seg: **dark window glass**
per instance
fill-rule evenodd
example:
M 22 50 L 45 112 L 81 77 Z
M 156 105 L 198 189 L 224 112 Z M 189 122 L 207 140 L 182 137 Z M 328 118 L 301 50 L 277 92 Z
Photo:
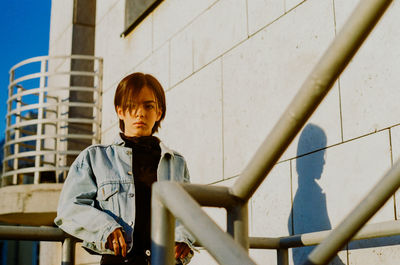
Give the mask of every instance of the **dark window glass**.
M 126 35 L 134 29 L 140 22 L 146 18 L 148 14 L 152 12 L 163 0 L 125 0 L 125 18 L 124 33 L 123 31 L 122 36 Z

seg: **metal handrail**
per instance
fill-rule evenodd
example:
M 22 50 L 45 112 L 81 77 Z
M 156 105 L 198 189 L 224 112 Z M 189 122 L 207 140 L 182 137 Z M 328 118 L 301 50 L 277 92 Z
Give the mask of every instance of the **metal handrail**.
M 8 226 L 0 225 L 0 239 L 7 240 L 15 240 L 38 241 L 49 241 L 62 242 L 62 248 L 61 265 L 75 265 L 75 244 L 82 241 L 67 234 L 59 228 L 49 227 L 38 227 L 16 226 Z
M 210 218 L 207 214 L 199 209 L 199 205 L 210 207 L 224 207 L 228 213 L 233 209 L 238 202 L 237 198 L 228 193 L 228 188 L 221 186 L 210 186 L 190 184 L 182 184 L 167 182 L 159 182 L 153 187 L 152 212 L 157 224 L 152 224 L 152 240 L 155 246 L 152 251 L 155 264 L 162 259 L 161 264 L 167 264 L 165 252 L 169 241 L 173 242 L 173 234 L 168 234 L 164 229 L 168 230 L 168 225 L 173 232 L 174 223 L 174 216 L 178 219 L 194 234 L 199 236 L 195 245 L 201 247 L 208 246 L 209 251 L 217 260 L 221 264 L 252 264 L 252 262 L 241 257 L 241 261 L 236 263 L 237 259 L 236 255 L 232 261 L 232 253 L 240 252 L 244 250 L 238 250 L 239 245 L 233 243 L 231 238 L 226 236 Z M 330 236 L 336 229 L 328 230 L 282 237 L 249 237 L 249 247 L 253 249 L 275 249 L 284 256 L 279 256 L 282 260 L 278 264 L 288 264 L 287 249 L 300 247 L 317 245 L 326 240 L 330 240 Z M 400 235 L 400 221 L 389 221 L 385 222 L 366 225 L 353 236 L 348 236 L 346 240 L 351 241 Z M 391 181 L 400 182 L 400 176 L 392 173 L 398 171 L 400 163 L 397 163 L 397 169 L 391 170 Z M 369 196 L 367 201 L 377 204 L 382 203 L 382 199 Z M 396 185 L 392 185 L 393 183 L 388 182 L 384 185 L 392 191 L 396 190 Z M 342 236 L 347 236 L 347 232 L 339 234 Z M 220 247 L 227 242 L 229 242 L 228 246 Z M 382 194 L 380 190 L 374 192 L 377 194 Z M 369 208 L 367 203 L 364 210 Z M 309 263 L 312 264 L 326 264 L 324 263 Z M 339 246 L 337 250 L 342 249 Z
M 255 265 L 254 261 L 249 258 L 246 250 L 239 245 L 234 239 L 220 229 L 201 208 L 199 204 L 187 193 L 181 185 L 175 182 L 166 181 L 153 184 L 152 191 L 152 225 L 151 229 L 152 237 L 152 264 L 156 264 L 160 262 L 165 265 L 171 265 L 175 264 L 173 257 L 173 249 L 166 247 L 174 242 L 174 234 L 175 220 L 174 216 L 180 221 L 195 235 L 197 240 L 204 246 L 205 246 L 212 255 L 220 264 L 241 265 Z
M 229 192 L 238 202 L 236 207 L 228 208 L 228 231 L 246 251 L 248 247 L 248 230 L 247 203 L 251 197 L 267 176 L 286 149 L 327 94 L 339 76 L 348 64 L 393 0 L 365 0 L 360 2 L 351 16 L 306 80 L 301 88 L 275 126 L 259 148 Z M 204 246 L 215 259 L 223 264 L 238 264 L 231 259 L 232 252 L 242 253 L 239 247 L 231 243 L 206 214 L 200 210 L 200 206 L 195 204 L 190 197 L 175 184 L 165 183 L 158 183 L 153 186 L 152 209 L 152 221 L 152 264 L 173 264 L 172 252 L 174 237 L 172 232 L 174 216 L 182 222 Z M 360 205 L 323 243 L 312 252 L 306 264 L 326 264 L 333 256 L 367 221 L 400 186 L 400 165 L 396 165 L 369 196 Z M 281 247 L 278 251 L 278 264 L 288 264 L 288 250 Z M 221 243 L 225 241 L 235 251 L 227 251 L 225 247 L 215 248 L 215 242 Z M 253 264 L 250 260 L 243 257 L 241 264 Z M 370 198 L 377 198 L 377 202 L 372 203 Z M 179 200 L 173 199 L 178 192 Z M 182 212 L 183 207 L 190 214 Z M 202 229 L 196 228 L 199 223 Z M 173 198 L 169 198 L 170 194 L 174 194 Z
M 5 240 L 43 241 L 52 241 L 61 242 L 70 237 L 74 239 L 74 242 L 81 242 L 82 240 L 72 237 L 59 228 L 51 227 L 14 226 L 10 226 L 0 225 L 0 239 Z M 250 248 L 255 249 L 269 249 L 290 248 L 294 248 L 317 245 L 321 243 L 334 230 L 325 230 L 327 231 L 322 231 L 295 235 L 283 237 L 250 237 Z M 400 221 L 389 221 L 364 226 L 351 240 L 351 241 L 394 236 L 400 234 Z M 202 245 L 196 242 L 196 247 L 202 247 Z
M 89 141 L 92 145 L 101 142 L 101 120 L 102 84 L 102 59 L 98 57 L 82 55 L 72 55 L 68 56 L 43 56 L 27 59 L 13 66 L 10 71 L 9 94 L 7 102 L 6 127 L 5 131 L 6 135 L 4 149 L 2 185 L 19 184 L 25 176 L 33 177 L 33 184 L 40 184 L 42 172 L 54 172 L 54 182 L 62 181 L 69 169 L 67 156 L 77 156 L 81 150 L 77 148 L 73 148 L 66 141 L 77 139 Z M 50 69 L 49 64 L 56 62 L 55 60 L 71 64 L 73 60 L 86 60 L 93 66 L 93 70 L 78 71 L 72 70 L 68 71 L 54 70 Z M 90 102 L 80 102 L 69 100 L 71 91 L 78 92 L 89 92 L 94 99 Z M 72 116 L 70 112 L 71 108 L 82 108 L 89 112 L 86 117 Z M 89 85 L 85 83 L 70 85 L 72 77 L 83 77 L 90 81 Z M 51 85 L 52 77 L 65 76 L 67 84 L 58 83 L 56 87 Z M 86 130 L 78 133 L 69 131 L 73 124 L 85 124 Z M 31 70 L 26 66 L 32 64 L 40 66 L 40 70 Z M 25 182 L 32 183 L 29 177 Z M 34 162 L 27 161 L 33 157 Z
M 72 237 L 59 228 L 51 227 L 14 226 L 10 226 L 0 225 L 0 240 L 42 241 L 63 242 L 63 253 L 67 253 L 71 251 L 76 243 L 81 242 L 82 240 Z M 308 233 L 284 237 L 249 237 L 250 248 L 255 249 L 268 249 L 293 248 L 316 245 L 321 243 L 324 239 L 328 237 L 332 230 L 327 230 L 318 232 Z M 388 222 L 377 223 L 364 226 L 350 241 L 393 236 L 400 234 L 400 221 L 390 221 Z M 192 187 L 188 186 L 185 187 L 186 191 L 191 190 L 192 192 L 196 189 L 201 195 L 197 197 L 198 201 L 203 201 L 202 197 L 207 201 L 210 200 L 202 196 L 206 194 L 207 193 L 220 189 L 224 189 L 224 187 L 220 187 L 207 189 L 206 193 L 202 192 L 202 187 L 198 187 L 192 184 Z M 73 254 L 65 255 L 62 255 L 62 264 L 74 265 L 74 258 Z M 202 244 L 196 243 L 196 247 L 202 247 Z M 64 239 L 71 238 L 69 242 Z M 69 263 L 65 263 L 67 257 Z

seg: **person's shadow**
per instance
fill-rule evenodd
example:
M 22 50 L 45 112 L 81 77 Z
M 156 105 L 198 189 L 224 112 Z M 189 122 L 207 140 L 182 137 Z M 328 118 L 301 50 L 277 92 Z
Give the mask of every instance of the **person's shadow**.
M 326 195 L 322 189 L 316 181 L 320 179 L 322 174 L 325 162 L 325 149 L 327 142 L 327 137 L 323 130 L 318 126 L 311 124 L 307 124 L 300 136 L 297 152 L 297 156 L 300 156 L 311 151 L 321 149 L 321 150 L 308 155 L 297 158 L 296 163 L 296 168 L 298 175 L 298 187 L 293 202 L 292 210 L 288 222 L 288 228 L 291 235 L 307 233 L 331 229 L 331 225 L 327 211 L 326 204 Z M 302 264 L 306 261 L 307 257 L 315 247 L 309 247 L 293 248 L 293 265 Z M 337 256 L 330 264 L 341 265 L 345 265 Z

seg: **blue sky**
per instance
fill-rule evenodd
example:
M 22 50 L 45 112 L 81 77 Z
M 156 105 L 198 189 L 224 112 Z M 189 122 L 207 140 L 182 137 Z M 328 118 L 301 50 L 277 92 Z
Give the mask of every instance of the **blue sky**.
M 29 58 L 48 54 L 51 4 L 51 0 L 0 0 L 0 10 L 2 10 L 2 14 L 0 17 L 0 37 L 1 35 L 0 50 L 1 55 L 0 64 L 0 139 L 4 139 L 5 123 L 5 117 L 7 110 L 6 102 L 8 95 L 9 73 L 10 68 L 19 62 Z

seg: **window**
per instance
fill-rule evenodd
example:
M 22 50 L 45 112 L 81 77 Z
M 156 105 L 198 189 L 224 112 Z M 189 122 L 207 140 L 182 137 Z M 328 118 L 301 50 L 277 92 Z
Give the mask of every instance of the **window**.
M 139 23 L 147 17 L 147 15 L 151 13 L 163 0 L 125 0 L 125 19 L 124 32 L 120 35 L 123 37 L 130 33 Z

